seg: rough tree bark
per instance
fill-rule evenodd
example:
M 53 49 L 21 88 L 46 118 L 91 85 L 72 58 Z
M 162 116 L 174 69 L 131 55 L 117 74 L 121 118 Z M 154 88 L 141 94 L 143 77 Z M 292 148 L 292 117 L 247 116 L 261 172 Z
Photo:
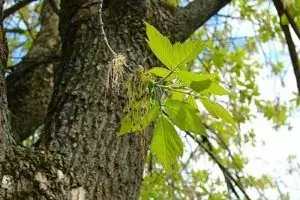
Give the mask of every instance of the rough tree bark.
M 148 139 L 136 134 L 131 134 L 118 138 L 116 136 L 124 104 L 124 96 L 114 94 L 107 90 L 106 85 L 107 69 L 112 56 L 104 42 L 100 29 L 98 16 L 99 0 L 65 0 L 61 2 L 60 25 L 59 29 L 62 41 L 61 65 L 54 70 L 54 89 L 40 143 L 33 149 L 28 149 L 15 145 L 11 139 L 3 78 L 0 81 L 0 136 L 1 160 L 0 177 L 1 182 L 0 199 L 126 199 L 137 199 L 141 183 L 145 156 L 148 148 Z M 174 40 L 184 40 L 197 28 L 221 8 L 229 2 L 228 0 L 196 0 L 186 8 L 171 8 L 162 4 L 157 0 L 110 0 L 105 2 L 106 6 L 102 13 L 105 29 L 110 43 L 113 49 L 126 57 L 128 65 L 133 69 L 140 65 L 148 68 L 157 63 L 146 44 L 145 39 L 145 26 L 142 19 L 146 20 L 160 29 L 163 33 L 168 35 Z M 5 66 L 5 56 L 1 52 L 1 68 Z
M 6 134 L 10 132 L 9 120 L 8 119 L 7 105 L 6 90 L 3 71 L 6 67 L 7 57 L 7 49 L 5 45 L 5 38 L 3 29 L 2 24 L 2 19 L 3 13 L 2 15 L 3 4 L 3 0 L 0 0 L 0 52 L 0 162 L 3 162 L 5 159 L 5 155 L 8 149 L 9 152 L 10 140 L 10 134 Z M 0 170 L 0 176 L 2 175 Z

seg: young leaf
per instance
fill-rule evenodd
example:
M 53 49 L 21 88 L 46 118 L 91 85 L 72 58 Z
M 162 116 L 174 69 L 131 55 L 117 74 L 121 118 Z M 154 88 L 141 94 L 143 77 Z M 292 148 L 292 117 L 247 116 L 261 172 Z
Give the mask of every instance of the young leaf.
M 201 124 L 201 119 L 199 113 L 199 112 L 196 108 L 189 104 L 181 101 L 170 99 L 169 99 L 165 102 L 164 106 L 167 113 L 172 122 L 182 130 L 192 132 L 198 134 L 203 134 L 205 133 L 205 129 L 202 123 Z
M 188 63 L 189 62 L 196 58 L 204 48 L 205 46 L 203 42 L 199 40 L 195 41 L 187 41 L 183 43 L 178 43 L 180 42 L 175 43 L 172 48 L 172 54 L 174 62 L 175 65 L 177 66 Z
M 189 95 L 186 100 L 187 103 L 191 105 L 196 109 L 198 110 L 198 106 L 193 96 Z
M 205 75 L 197 73 L 185 71 L 177 71 L 176 74 L 179 80 L 183 83 L 187 85 L 187 86 L 191 84 L 191 82 L 196 81 L 194 82 L 209 80 L 213 80 L 217 78 L 219 76 L 216 73 L 212 74 L 207 74 Z
M 197 92 L 200 92 L 209 88 L 210 88 L 211 85 L 213 80 L 217 78 L 219 76 L 216 74 L 207 74 L 205 75 L 191 72 L 183 71 L 177 71 L 176 74 L 179 80 L 184 84 L 193 90 Z
M 169 70 L 161 67 L 154 67 L 150 69 L 149 72 L 159 77 L 163 77 L 167 76 L 170 72 Z
M 171 97 L 172 99 L 181 101 L 185 99 L 184 98 L 185 94 L 181 92 L 174 91 L 173 93 L 172 91 L 172 96 Z
M 151 144 L 151 150 L 155 155 L 157 159 L 163 166 L 167 172 L 170 172 L 172 168 L 172 165 L 176 163 L 178 157 L 183 155 L 183 144 L 174 127 L 165 116 L 160 116 L 155 127 Z
M 210 79 L 206 79 L 208 80 L 198 81 L 192 81 L 189 87 L 193 90 L 197 92 L 200 92 L 210 87 L 212 82 Z
M 196 58 L 199 54 L 204 48 L 205 46 L 203 42 L 199 40 L 197 41 L 187 41 L 183 43 L 179 43 L 179 42 L 172 45 L 168 38 L 162 35 L 156 28 L 149 24 L 150 23 L 145 22 L 146 26 L 146 30 L 148 39 L 147 40 L 148 44 L 152 51 L 159 60 L 168 68 L 173 70 L 181 65 L 185 64 L 190 61 Z
M 211 115 L 217 119 L 221 118 L 230 123 L 234 125 L 235 123 L 235 122 L 230 113 L 219 104 L 211 101 L 210 100 L 205 98 L 201 98 L 201 102 L 202 102 L 204 106 Z
M 168 76 L 170 72 L 170 70 L 160 67 L 155 67 L 151 68 L 148 72 L 149 72 L 159 77 L 163 78 L 167 76 L 169 77 L 164 80 L 168 81 L 172 81 L 175 78 L 173 74 L 172 74 L 169 76 Z
M 218 82 L 214 81 L 213 81 L 210 86 L 210 87 L 203 91 L 203 93 L 208 93 L 216 95 L 232 95 L 232 93 L 231 93 L 218 84 Z
M 170 69 L 174 66 L 171 59 L 172 55 L 171 50 L 172 52 L 172 45 L 168 38 L 162 35 L 156 28 L 149 24 L 150 23 L 145 22 L 146 26 L 146 30 L 147 36 L 148 37 L 147 42 L 152 51 L 155 55 L 164 65 Z

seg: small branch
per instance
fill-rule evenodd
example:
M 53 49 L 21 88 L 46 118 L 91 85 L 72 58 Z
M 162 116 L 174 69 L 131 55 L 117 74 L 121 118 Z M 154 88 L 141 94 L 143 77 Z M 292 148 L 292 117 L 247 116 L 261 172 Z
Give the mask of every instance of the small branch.
M 251 200 L 250 198 L 243 187 L 231 174 L 226 167 L 223 166 L 223 165 L 213 153 L 210 149 L 212 149 L 211 143 L 209 142 L 207 138 L 206 139 L 205 143 L 208 144 L 208 149 L 204 144 L 203 146 L 202 142 L 189 132 L 186 131 L 186 134 L 192 138 L 194 140 L 195 140 L 200 147 L 205 150 L 205 151 L 211 158 L 211 159 L 215 161 L 221 170 L 224 174 L 226 180 L 226 177 L 236 185 L 243 194 L 247 200 Z M 233 192 L 239 200 L 239 197 L 237 193 L 233 187 L 230 186 L 231 190 L 233 188 Z
M 300 39 L 300 30 L 294 20 L 290 14 L 286 9 L 285 12 L 285 13 L 294 31 L 298 37 L 299 41 Z
M 104 24 L 102 18 L 102 14 L 103 0 L 100 0 L 98 13 L 99 17 L 99 18 L 98 22 L 101 30 L 101 35 L 103 35 L 103 38 L 105 43 L 109 50 L 113 55 L 114 56 L 118 55 L 117 54 L 112 48 L 109 44 L 104 28 Z
M 300 95 L 300 67 L 298 53 L 297 53 L 295 45 L 291 35 L 291 33 L 288 25 L 283 25 L 281 22 L 280 25 L 284 33 L 288 47 L 290 56 L 292 63 L 296 80 L 297 84 L 298 92 L 299 97 Z M 281 17 L 284 13 L 284 9 L 282 4 L 281 1 L 277 0 L 273 0 L 273 2 L 275 6 L 278 13 L 278 16 Z
M 17 11 L 22 8 L 26 6 L 32 2 L 37 1 L 35 0 L 22 0 L 24 1 L 20 1 L 12 6 L 3 11 L 3 17 L 4 19 Z
M 5 28 L 5 32 L 8 33 L 13 33 L 24 34 L 28 31 L 20 28 Z
M 17 64 L 12 66 L 8 66 L 9 69 L 13 71 L 15 71 L 19 66 L 23 64 L 27 64 L 29 66 L 27 67 L 22 69 L 22 71 L 25 70 L 34 70 L 34 69 L 39 67 L 43 64 L 57 62 L 61 60 L 61 57 L 58 55 L 44 55 L 43 57 L 35 58 L 20 57 L 16 58 L 17 57 L 13 57 L 11 58 L 22 59 L 22 62 L 21 62 Z M 7 76 L 6 78 L 8 78 L 13 75 L 12 74 L 12 73 Z M 23 74 L 20 74 L 20 76 L 23 76 Z
M 34 36 L 31 29 L 30 25 L 26 20 L 26 19 L 21 11 L 19 11 L 20 17 L 23 21 L 23 22 L 27 28 L 27 30 L 32 40 L 34 40 Z
M 183 41 L 187 39 L 190 35 L 214 15 L 222 8 L 232 1 L 230 0 L 195 0 L 191 3 L 187 5 L 189 6 L 182 8 L 177 8 L 176 13 L 174 14 L 176 22 L 172 28 L 171 32 L 172 38 L 173 36 L 177 40 Z
M 234 187 L 234 186 L 229 176 L 228 175 L 229 172 L 225 172 L 227 171 L 222 169 L 227 169 L 222 165 L 220 164 L 222 163 L 217 163 L 217 164 L 221 170 L 223 174 L 224 178 L 225 179 L 228 190 L 229 191 L 230 191 L 231 190 L 237 198 L 238 199 L 240 199 L 240 197 L 238 193 Z M 202 142 L 206 144 L 208 148 L 209 151 L 212 152 L 213 152 L 213 148 L 212 144 L 211 144 L 206 136 L 201 136 L 202 140 Z M 231 194 L 228 192 L 229 196 Z
M 280 11 L 281 9 L 287 17 L 288 20 L 290 24 L 297 36 L 300 41 L 300 30 L 297 25 L 290 13 L 289 13 L 287 9 L 285 9 L 283 3 L 282 4 L 281 0 L 274 0 L 274 5 L 276 2 L 276 7 L 277 5 L 279 9 L 280 7 Z M 280 17 L 283 15 L 279 16 Z

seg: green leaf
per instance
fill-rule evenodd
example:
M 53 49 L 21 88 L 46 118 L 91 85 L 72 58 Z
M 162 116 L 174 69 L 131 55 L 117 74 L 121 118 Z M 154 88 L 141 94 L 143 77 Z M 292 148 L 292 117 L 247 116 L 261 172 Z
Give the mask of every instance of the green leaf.
M 221 118 L 222 119 L 234 125 L 235 125 L 235 122 L 230 113 L 219 104 L 211 101 L 210 100 L 205 98 L 201 98 L 201 102 L 202 102 L 204 106 L 211 115 L 217 119 Z
M 155 55 L 166 67 L 171 68 L 172 68 L 173 65 L 171 59 L 170 59 L 172 56 L 171 52 L 172 50 L 172 45 L 168 38 L 162 35 L 156 28 L 149 24 L 150 23 L 145 22 L 146 26 L 146 31 L 148 39 L 147 42 L 152 51 Z
M 189 104 L 181 101 L 170 99 L 169 99 L 165 102 L 164 106 L 167 113 L 172 122 L 182 130 L 192 132 L 196 134 L 205 134 L 205 129 L 201 121 L 200 115 L 199 114 L 199 110 L 196 109 L 196 108 Z
M 161 67 L 154 67 L 150 69 L 149 72 L 159 77 L 163 77 L 167 76 L 170 72 L 169 70 Z
M 214 81 L 213 81 L 208 89 L 207 89 L 202 92 L 207 93 L 208 93 L 216 95 L 232 95 L 232 93 L 228 91 L 221 86 L 220 86 L 218 82 Z
M 158 120 L 154 130 L 153 137 L 151 144 L 151 150 L 155 155 L 157 159 L 163 166 L 167 172 L 170 172 L 172 168 L 172 165 L 176 163 L 178 157 L 182 156 L 183 152 L 183 144 L 174 127 L 165 116 L 161 116 Z
M 128 133 L 141 131 L 148 127 L 151 123 L 151 122 L 155 121 L 155 119 L 157 116 L 160 110 L 160 106 L 156 106 L 144 115 L 142 117 L 140 113 L 134 113 L 136 112 L 128 113 L 121 121 L 121 126 L 118 136 L 120 136 L 124 135 Z
M 193 96 L 189 95 L 186 100 L 187 103 L 191 105 L 196 109 L 198 110 L 198 106 Z
M 180 42 L 175 43 L 172 49 L 173 59 L 176 66 L 177 66 L 188 63 L 189 62 L 196 58 L 204 48 L 205 46 L 203 42 L 199 40 L 195 41 L 187 41 L 183 43 L 178 43 Z
M 212 74 L 207 74 L 205 75 L 191 72 L 185 71 L 177 71 L 176 74 L 179 80 L 184 84 L 193 90 L 197 92 L 200 92 L 207 89 L 211 87 L 211 85 L 216 78 L 218 78 L 218 76 L 216 73 Z
M 197 73 L 185 71 L 179 70 L 181 71 L 176 71 L 176 75 L 180 81 L 187 85 L 190 85 L 193 81 L 197 82 L 198 81 L 204 81 L 209 79 L 212 80 L 216 79 L 219 76 L 216 73 L 212 74 L 207 74 L 205 75 Z
M 300 0 L 296 0 L 296 7 L 299 8 L 300 8 Z
M 182 92 L 173 91 L 172 94 L 171 98 L 175 100 L 177 100 L 182 101 L 184 98 L 185 94 Z
M 199 40 L 197 41 L 187 41 L 183 43 L 177 43 L 173 45 L 171 43 L 167 37 L 162 35 L 156 28 L 149 24 L 150 23 L 145 22 L 146 26 L 147 38 L 148 36 L 147 42 L 152 51 L 159 60 L 168 68 L 173 70 L 181 65 L 182 65 L 196 58 L 199 54 L 204 48 L 205 46 L 203 42 Z
M 163 78 L 169 75 L 170 71 L 170 70 L 160 67 L 155 67 L 151 68 L 148 72 L 150 72 L 150 73 L 162 78 Z M 167 81 L 172 81 L 174 79 L 174 75 L 171 74 L 168 78 L 164 79 Z
M 192 81 L 189 87 L 195 91 L 198 92 L 200 92 L 210 87 L 210 86 L 212 82 L 210 79 L 206 79 L 208 80 L 198 81 Z

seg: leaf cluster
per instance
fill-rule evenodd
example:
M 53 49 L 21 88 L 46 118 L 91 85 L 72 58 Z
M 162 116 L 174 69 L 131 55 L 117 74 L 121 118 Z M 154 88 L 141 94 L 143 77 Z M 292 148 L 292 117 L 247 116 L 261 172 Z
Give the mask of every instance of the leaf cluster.
M 129 82 L 127 87 L 128 105 L 125 110 L 127 113 L 122 120 L 119 136 L 132 132 L 143 132 L 149 125 L 154 124 L 153 138 L 151 144 L 151 151 L 155 155 L 157 160 L 164 168 L 167 172 L 171 172 L 178 159 L 183 153 L 183 142 L 178 134 L 179 130 L 186 132 L 190 132 L 197 135 L 207 135 L 202 119 L 198 104 L 201 102 L 210 115 L 217 119 L 223 120 L 235 126 L 235 121 L 230 113 L 218 103 L 210 100 L 211 95 L 230 95 L 230 93 L 219 84 L 218 78 L 218 74 L 202 74 L 195 72 L 187 71 L 185 65 L 195 59 L 205 48 L 205 44 L 200 40 L 172 44 L 168 38 L 164 36 L 153 26 L 146 22 L 147 42 L 153 53 L 161 62 L 164 65 L 160 67 L 155 67 L 145 72 L 140 72 Z

